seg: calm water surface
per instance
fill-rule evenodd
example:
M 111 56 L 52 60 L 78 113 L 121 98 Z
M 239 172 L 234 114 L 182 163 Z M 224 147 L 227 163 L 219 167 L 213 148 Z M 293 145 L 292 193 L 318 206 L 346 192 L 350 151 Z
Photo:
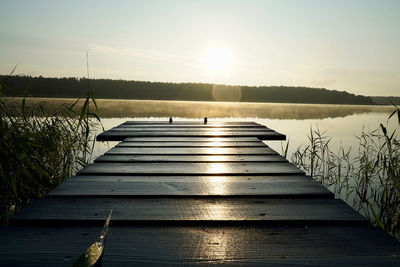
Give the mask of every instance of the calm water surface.
M 380 123 L 386 124 L 389 115 L 393 108 L 385 106 L 360 106 L 338 105 L 290 104 L 268 103 L 200 102 L 180 101 L 102 100 L 98 102 L 104 128 L 107 130 L 129 120 L 153 120 L 168 121 L 168 117 L 174 117 L 174 121 L 203 120 L 201 114 L 207 114 L 210 121 L 254 121 L 286 135 L 289 143 L 289 156 L 299 147 L 308 143 L 310 128 L 326 131 L 326 135 L 332 138 L 331 142 L 333 150 L 341 146 L 358 148 L 358 136 L 363 130 L 370 131 L 378 128 Z M 102 154 L 118 142 L 107 143 L 97 143 L 94 153 L 94 158 Z M 287 141 L 265 141 L 268 145 L 280 153 L 285 146 Z M 388 124 L 391 131 L 399 129 L 396 119 L 392 119 Z M 110 114 L 119 114 L 120 116 L 109 117 Z M 158 114 L 165 114 L 168 116 L 162 116 Z M 98 133 L 103 132 L 99 128 Z

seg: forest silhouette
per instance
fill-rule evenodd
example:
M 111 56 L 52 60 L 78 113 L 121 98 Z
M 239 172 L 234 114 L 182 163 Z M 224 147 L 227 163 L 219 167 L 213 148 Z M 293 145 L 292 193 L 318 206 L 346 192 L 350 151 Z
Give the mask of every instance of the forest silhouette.
M 60 97 L 65 98 L 82 98 L 87 96 L 88 81 L 94 96 L 101 99 L 135 99 L 158 100 L 203 101 L 230 101 L 253 102 L 296 103 L 341 104 L 348 104 L 367 105 L 376 104 L 370 96 L 355 95 L 344 91 L 331 90 L 320 88 L 299 87 L 285 86 L 241 86 L 219 85 L 204 83 L 178 83 L 135 81 L 103 79 L 69 78 L 54 78 L 23 76 L 14 76 L 10 77 L 0 76 L 1 79 L 7 81 L 4 87 L 4 92 L 6 96 Z

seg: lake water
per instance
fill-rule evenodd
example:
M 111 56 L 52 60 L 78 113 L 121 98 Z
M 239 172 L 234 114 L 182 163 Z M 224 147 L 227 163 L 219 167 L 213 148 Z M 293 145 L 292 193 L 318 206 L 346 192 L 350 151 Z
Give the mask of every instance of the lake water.
M 288 155 L 290 156 L 298 147 L 307 144 L 311 126 L 314 129 L 318 128 L 322 131 L 326 131 L 326 135 L 332 138 L 331 143 L 333 148 L 341 146 L 346 147 L 358 147 L 358 140 L 356 136 L 360 135 L 362 129 L 370 131 L 378 128 L 380 123 L 388 124 L 391 131 L 399 128 L 396 120 L 392 119 L 387 123 L 387 119 L 393 108 L 385 106 L 361 106 L 339 105 L 291 104 L 267 103 L 206 102 L 177 101 L 118 100 L 97 100 L 105 131 L 128 120 L 155 120 L 168 121 L 168 117 L 173 117 L 175 121 L 194 120 L 202 121 L 202 117 L 208 117 L 209 121 L 254 121 L 271 128 L 287 136 L 289 143 Z M 97 143 L 94 153 L 94 157 L 101 155 L 118 142 Z M 285 146 L 287 141 L 265 141 L 268 145 L 280 153 Z M 98 134 L 103 130 L 99 129 Z
M 341 146 L 346 147 L 352 146 L 357 149 L 358 143 L 356 136 L 360 135 L 363 128 L 367 131 L 377 129 L 380 123 L 389 123 L 389 131 L 400 130 L 396 118 L 387 121 L 389 114 L 393 111 L 393 107 L 385 106 L 339 105 L 313 104 L 262 103 L 224 102 L 171 101 L 144 100 L 114 100 L 100 99 L 96 100 L 105 131 L 128 120 L 159 120 L 168 121 L 168 117 L 173 117 L 175 121 L 184 120 L 197 120 L 202 121 L 203 117 L 208 117 L 209 121 L 254 121 L 286 135 L 289 142 L 289 157 L 299 146 L 307 144 L 311 126 L 314 130 L 318 127 L 322 131 L 326 131 L 326 135 L 332 138 L 331 143 L 333 148 Z M 56 98 L 27 98 L 27 104 L 34 105 L 41 103 L 47 108 L 53 109 L 64 103 L 72 104 L 76 99 Z M 102 143 L 98 142 L 95 147 L 94 158 L 104 153 L 118 142 Z M 286 141 L 266 141 L 268 145 L 280 153 L 286 145 Z M 99 127 L 98 134 L 103 131 Z

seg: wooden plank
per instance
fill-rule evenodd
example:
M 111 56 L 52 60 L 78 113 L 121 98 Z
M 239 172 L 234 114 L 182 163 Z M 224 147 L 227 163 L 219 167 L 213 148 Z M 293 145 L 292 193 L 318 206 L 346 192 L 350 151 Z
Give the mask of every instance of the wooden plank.
M 260 141 L 258 142 L 142 142 L 138 141 L 134 142 L 129 142 L 125 140 L 117 145 L 117 147 L 267 147 L 267 145 Z
M 242 137 L 246 137 L 248 136 L 253 137 L 259 135 L 276 134 L 276 132 L 272 130 L 264 130 L 266 129 L 260 130 L 236 130 L 219 128 L 211 130 L 203 129 L 194 130 L 176 129 L 171 130 L 169 129 L 159 131 L 151 129 L 138 130 L 134 130 L 123 128 L 113 128 L 107 131 L 108 132 L 114 133 L 117 132 L 131 134 L 145 133 L 147 136 L 150 132 L 154 134 L 150 136 L 168 136 L 166 137 L 173 136 L 180 136 L 185 137 L 185 136 L 214 137 L 222 136 L 223 137 L 228 136 L 228 137 L 232 136 L 233 137 L 237 136 Z M 169 135 L 163 135 L 167 133 Z
M 214 265 L 249 266 L 391 266 L 400 266 L 400 245 L 396 240 L 378 229 L 367 226 L 360 227 L 348 226 L 327 227 L 323 226 L 303 227 L 299 226 L 285 227 L 280 226 L 246 227 L 120 227 L 111 228 L 111 233 L 103 259 L 103 266 L 181 265 L 186 266 L 199 265 L 203 266 Z
M 289 198 L 302 197 L 325 198 L 333 198 L 333 194 L 319 183 L 307 176 L 76 176 L 70 178 L 47 195 L 50 196 L 96 196 L 157 197 L 169 196 L 174 197 L 218 197 L 222 196 L 231 197 L 258 197 Z
M 71 266 L 85 250 L 89 246 L 95 241 L 101 230 L 101 226 L 68 226 L 64 227 L 60 226 L 56 227 L 27 226 L 29 227 L 21 226 L 16 227 L 11 226 L 0 228 L 0 234 L 1 238 L 0 247 L 0 266 Z
M 200 133 L 229 132 L 274 132 L 274 131 L 265 127 L 249 128 L 233 128 L 221 127 L 209 129 L 203 128 L 151 128 L 143 127 L 139 128 L 135 127 L 122 127 L 118 126 L 110 129 L 111 131 L 132 132 L 141 132 L 145 131 L 160 132 L 170 132 L 168 131 L 177 132 L 191 132 Z
M 117 181 L 120 182 L 143 181 L 157 181 L 162 182 L 166 181 L 183 182 L 187 181 L 187 179 L 194 181 L 197 179 L 208 181 L 210 179 L 218 179 L 218 177 L 222 179 L 228 179 L 233 182 L 247 182 L 252 183 L 253 181 L 271 183 L 277 182 L 278 183 L 285 182 L 289 183 L 304 181 L 310 181 L 310 183 L 314 183 L 321 184 L 309 176 L 304 175 L 268 176 L 267 175 L 263 176 L 246 175 L 244 176 L 223 176 L 219 175 L 213 176 L 174 176 L 170 175 L 150 176 L 120 176 L 116 175 L 112 176 L 100 176 L 102 175 L 86 176 L 77 175 L 69 178 L 65 181 L 86 182 L 94 181 L 103 182 L 113 182 Z
M 102 262 L 102 266 L 137 266 L 156 265 L 160 266 L 173 265 L 215 265 L 220 264 L 236 266 L 241 265 L 262 266 L 273 265 L 350 266 L 400 266 L 399 244 L 396 240 L 375 227 L 363 226 L 314 226 L 310 227 L 298 226 L 219 227 L 191 226 L 186 227 L 166 226 L 110 226 L 110 233 L 107 240 Z M 0 243 L 0 262 L 2 266 L 71 266 L 81 252 L 95 237 L 101 227 L 93 226 L 60 226 L 56 227 L 23 226 L 0 227 L 0 235 L 3 239 Z
M 175 148 L 161 147 L 157 148 L 151 147 L 114 147 L 104 154 L 107 155 L 191 155 L 255 155 L 277 155 L 277 153 L 272 149 L 268 147 L 247 147 L 225 148 L 216 148 L 182 147 Z
M 285 140 L 286 136 L 282 134 L 272 131 L 254 132 L 226 131 L 217 132 L 219 131 L 211 132 L 181 132 L 169 131 L 165 132 L 143 131 L 139 132 L 129 131 L 116 131 L 110 130 L 104 132 L 97 136 L 97 141 L 121 141 L 129 137 L 256 137 L 262 140 Z
M 281 225 L 314 224 L 328 224 L 335 225 L 340 224 L 363 225 L 368 223 L 366 219 L 352 209 L 341 200 L 333 199 L 308 199 L 294 198 L 290 199 L 258 198 L 140 198 L 87 197 L 46 197 L 37 201 L 11 219 L 13 224 L 44 224 L 48 223 L 67 224 L 81 222 L 103 224 L 109 213 L 110 209 L 113 209 L 112 224 L 177 225 L 266 225 L 277 224 Z
M 163 121 L 127 121 L 122 124 L 143 125 L 162 125 L 164 124 L 169 125 L 173 124 L 174 125 L 204 125 L 204 124 L 203 120 L 191 121 L 177 121 L 175 120 L 171 123 L 167 120 Z M 230 126 L 235 125 L 241 126 L 246 125 L 253 125 L 260 126 L 260 124 L 250 121 L 236 121 L 232 122 L 226 121 L 208 121 L 207 125 L 223 126 L 228 125 Z
M 230 162 L 224 163 L 166 163 L 162 162 L 160 163 L 98 163 L 90 164 L 79 172 L 80 175 L 274 175 L 297 174 L 304 174 L 304 172 L 296 167 L 292 164 L 287 162 L 271 162 L 267 164 L 261 163 L 234 163 Z
M 279 155 L 240 155 L 236 156 L 232 155 L 192 155 L 188 156 L 184 155 L 104 155 L 99 157 L 94 160 L 95 163 L 107 162 L 111 163 L 116 162 L 124 163 L 129 162 L 189 162 L 287 162 L 286 159 Z
M 222 138 L 202 137 L 129 137 L 125 139 L 124 140 L 124 141 L 129 142 L 180 142 L 184 143 L 189 142 L 260 142 L 260 139 L 259 139 L 255 137 L 232 137 Z
M 175 123 L 169 124 L 147 124 L 145 125 L 141 124 L 137 125 L 133 124 L 128 124 L 124 123 L 120 125 L 117 127 L 130 128 L 144 128 L 142 127 L 154 129 L 161 128 L 176 129 L 180 128 L 184 129 L 189 128 L 198 128 L 196 129 L 203 128 L 207 129 L 220 128 L 222 127 L 227 128 L 249 128 L 253 129 L 262 128 L 264 129 L 269 127 L 267 127 L 263 125 L 252 125 L 247 124 L 243 125 L 225 125 L 195 124 L 173 124 Z

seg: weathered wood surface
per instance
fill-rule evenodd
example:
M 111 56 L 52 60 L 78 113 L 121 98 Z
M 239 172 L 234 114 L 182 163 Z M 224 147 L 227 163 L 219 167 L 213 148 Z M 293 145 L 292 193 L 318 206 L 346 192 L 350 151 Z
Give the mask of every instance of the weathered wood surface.
M 53 197 L 48 197 L 37 201 L 13 218 L 13 223 L 22 224 L 32 224 L 36 222 L 40 225 L 46 221 L 55 224 L 75 221 L 86 222 L 97 222 L 103 224 L 111 209 L 113 210 L 112 222 L 114 225 L 120 223 L 132 225 L 139 224 L 147 225 L 151 224 L 176 225 L 230 225 L 247 224 L 251 225 L 290 224 L 359 224 L 363 225 L 367 224 L 366 219 L 352 209 L 341 200 L 333 199 L 278 199 L 270 198 L 266 199 L 238 198 L 220 198 L 216 199 L 198 198 L 124 198 L 102 197 L 93 198 L 87 197 L 61 198 Z
M 201 132 L 207 133 L 224 132 L 228 132 L 226 133 L 233 132 L 274 132 L 274 131 L 265 127 L 240 128 L 221 127 L 211 128 L 199 128 L 201 127 L 193 128 L 186 128 L 168 127 L 160 128 L 134 127 L 118 126 L 110 129 L 111 131 L 132 132 L 144 132 L 148 131 L 159 132 L 164 132 L 168 131 L 177 132 L 196 132 L 194 133 Z
M 277 155 L 277 152 L 268 147 L 208 147 L 179 147 L 175 148 L 163 147 L 124 147 L 120 146 L 118 147 L 114 147 L 104 154 L 107 155 L 117 154 L 122 155 L 185 155 L 191 156 L 194 155 Z
M 119 266 L 212 265 L 222 264 L 236 266 L 240 265 L 253 266 L 287 265 L 294 266 L 300 265 L 323 266 L 399 266 L 400 251 L 398 242 L 375 227 L 363 226 L 313 226 L 309 227 L 299 226 L 251 226 L 230 227 L 190 226 L 185 227 L 171 226 L 111 226 L 103 257 L 102 266 Z M 5 228 L 0 228 L 0 234 L 3 242 L 0 242 L 0 262 L 2 266 L 71 266 L 88 245 L 96 239 L 101 226 L 13 226 Z
M 71 266 L 79 257 L 85 249 L 93 243 L 96 239 L 101 230 L 102 226 L 59 226 L 53 227 L 35 226 L 31 225 L 29 226 L 13 226 L 0 228 L 0 235 L 1 239 L 0 246 L 0 266 Z
M 124 140 L 124 141 L 129 142 L 179 142 L 183 143 L 190 142 L 255 142 L 259 143 L 260 141 L 261 140 L 255 137 L 228 137 L 224 138 L 218 137 L 129 137 L 125 139 Z
M 97 141 L 121 141 L 129 137 L 256 137 L 262 140 L 285 140 L 286 136 L 277 132 L 267 131 L 258 132 L 254 131 L 243 132 L 239 131 L 202 131 L 190 132 L 184 131 L 180 132 L 174 131 L 159 131 L 161 132 L 153 131 L 121 131 L 109 130 L 104 132 L 97 136 Z
M 141 141 L 133 142 L 124 140 L 124 142 L 119 143 L 116 147 L 267 147 L 267 145 L 261 142 L 139 142 Z
M 400 266 L 400 243 L 377 228 L 368 227 L 366 220 L 341 200 L 333 199 L 333 194 L 264 144 L 259 139 L 280 140 L 286 137 L 259 124 L 250 122 L 172 122 L 125 122 L 115 130 L 107 131 L 100 136 L 99 140 L 125 140 L 76 175 L 70 178 L 44 198 L 35 202 L 12 219 L 10 227 L 0 228 L 0 266 L 70 266 L 95 241 L 108 214 L 112 208 L 111 226 L 102 261 L 102 266 L 163 265 L 206 265 L 217 264 L 248 265 L 317 265 L 321 266 L 368 265 L 385 265 Z
M 329 227 L 325 226 L 301 227 L 278 227 L 129 227 L 131 228 L 117 227 L 111 230 L 112 234 L 109 241 L 110 249 L 105 252 L 103 263 L 107 265 L 128 265 L 133 262 L 138 265 L 160 265 L 169 264 L 192 265 L 218 265 L 223 264 L 235 266 L 293 266 L 304 265 L 327 266 L 396 266 L 399 262 L 400 255 L 399 244 L 392 238 L 384 235 L 381 230 L 365 226 L 361 227 L 343 226 Z M 371 243 L 371 239 L 377 241 Z
M 213 122 L 205 124 L 200 122 L 175 122 L 171 123 L 165 122 L 126 122 L 120 125 L 102 133 L 96 137 L 98 141 L 121 141 L 130 137 L 255 137 L 264 140 L 285 140 L 285 135 L 276 132 L 262 125 L 249 122 Z
M 241 126 L 263 126 L 259 124 L 254 122 L 244 121 L 237 121 L 233 122 L 225 121 L 208 121 L 206 125 L 202 120 L 194 121 L 174 121 L 170 123 L 166 120 L 164 121 L 127 121 L 122 124 L 127 125 L 143 125 L 147 126 L 152 125 L 204 125 L 225 126 L 234 126 L 232 125 Z
M 109 155 L 103 155 L 94 160 L 95 163 L 107 162 L 111 163 L 116 162 L 124 163 L 131 162 L 174 162 L 178 163 L 197 162 L 265 162 L 287 162 L 286 159 L 279 155 L 189 155 L 191 156 L 183 155 L 123 155 L 113 154 Z
M 240 129 L 244 128 L 248 128 L 252 130 L 261 129 L 269 129 L 268 127 L 261 125 L 232 125 L 200 124 L 173 124 L 175 123 L 169 124 L 152 124 L 140 125 L 128 124 L 124 123 L 120 125 L 117 127 L 124 128 L 131 128 L 135 129 L 136 128 L 155 129 L 155 130 L 159 128 L 176 129 L 186 129 L 190 128 L 197 129 L 201 128 L 202 129 L 226 128 Z
M 134 197 L 138 198 L 143 197 L 213 197 L 232 197 L 237 198 L 242 197 L 297 198 L 295 197 L 310 198 L 333 198 L 333 194 L 319 183 L 310 177 L 298 176 L 74 176 L 69 179 L 50 193 L 49 196 L 119 196 Z
M 199 163 L 186 163 L 162 162 L 152 163 L 146 162 L 140 163 L 134 162 L 132 163 L 98 163 L 90 164 L 79 172 L 80 175 L 271 175 L 294 174 L 304 174 L 304 172 L 296 167 L 292 164 L 287 162 L 271 162 L 267 164 L 248 162 L 241 163 L 233 162 L 219 163 L 221 162 Z

